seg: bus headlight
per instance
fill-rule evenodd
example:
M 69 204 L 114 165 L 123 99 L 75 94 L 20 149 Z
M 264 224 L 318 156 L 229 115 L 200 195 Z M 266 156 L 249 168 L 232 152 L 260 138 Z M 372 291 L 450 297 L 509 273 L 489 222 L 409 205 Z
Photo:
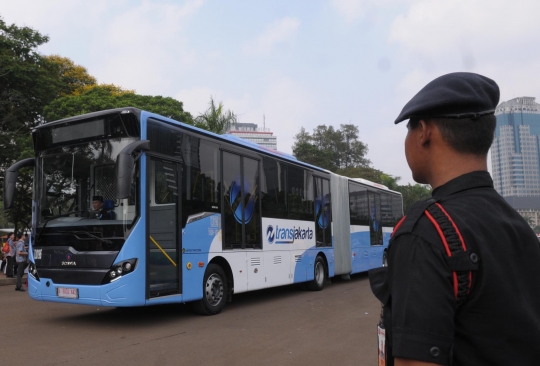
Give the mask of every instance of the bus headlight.
M 136 269 L 137 259 L 132 259 L 120 262 L 113 265 L 108 272 L 103 281 L 102 284 L 106 284 L 115 281 L 119 279 L 123 276 L 128 274 L 132 272 Z
M 38 281 L 40 281 L 40 279 L 37 270 L 36 266 L 33 262 L 29 262 L 28 270 L 28 274 L 33 278 Z

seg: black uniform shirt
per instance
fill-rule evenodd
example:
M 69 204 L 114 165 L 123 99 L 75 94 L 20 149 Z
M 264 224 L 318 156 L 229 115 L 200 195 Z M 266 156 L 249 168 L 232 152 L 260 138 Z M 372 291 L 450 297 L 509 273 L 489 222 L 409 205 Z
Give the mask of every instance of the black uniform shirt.
M 92 212 L 91 217 L 92 218 L 98 219 L 101 220 L 110 220 L 111 218 L 111 213 L 102 208 L 100 210 Z
M 447 365 L 540 365 L 540 246 L 537 237 L 522 217 L 494 190 L 492 180 L 488 172 L 478 171 L 461 176 L 434 190 L 433 195 L 453 219 L 460 231 L 468 250 L 478 255 L 477 270 L 473 272 L 472 289 L 465 303 L 457 308 L 453 286 L 452 275 L 442 242 L 434 226 L 425 215 L 421 215 L 414 226 L 403 225 L 404 230 L 398 229 L 390 245 L 385 287 L 388 293 L 385 303 L 385 321 L 390 347 L 387 351 L 390 356 L 413 359 Z

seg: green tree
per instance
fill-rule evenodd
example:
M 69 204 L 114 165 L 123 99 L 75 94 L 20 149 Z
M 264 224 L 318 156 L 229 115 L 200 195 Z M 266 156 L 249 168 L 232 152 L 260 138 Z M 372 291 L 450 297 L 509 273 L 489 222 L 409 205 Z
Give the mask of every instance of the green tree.
M 428 185 L 416 184 L 414 185 L 409 184 L 405 185 L 399 186 L 395 189 L 401 193 L 403 197 L 404 213 L 406 214 L 411 206 L 416 202 L 420 200 L 424 200 L 431 197 L 432 188 Z
M 94 86 L 98 83 L 93 76 L 89 75 L 87 69 L 79 65 L 75 65 L 73 61 L 65 57 L 57 55 L 50 55 L 44 57 L 52 66 L 57 73 L 61 83 L 61 87 L 59 91 L 59 96 L 74 95 L 81 94 L 87 87 Z
M 324 156 L 331 161 L 331 168 L 326 168 L 335 172 L 340 166 L 341 151 L 343 147 L 341 143 L 341 134 L 339 130 L 335 130 L 333 126 L 319 125 L 314 129 L 311 140 L 313 144 L 322 154 Z
M 36 51 L 37 47 L 47 42 L 49 38 L 27 27 L 18 27 L 14 25 L 7 25 L 0 17 L 0 166 L 5 167 L 12 164 L 17 155 L 17 139 L 28 135 L 30 131 L 41 119 L 43 108 L 56 97 L 60 84 L 51 64 Z
M 0 199 L 0 228 L 6 228 L 10 227 L 6 214 L 3 208 L 3 203 Z
M 216 108 L 215 102 L 211 96 L 209 104 L 209 107 L 206 111 L 195 118 L 195 124 L 196 126 L 215 133 L 220 134 L 224 133 L 232 127 L 238 123 L 238 118 L 233 112 L 229 110 L 225 111 L 222 101 Z
M 352 178 L 360 178 L 368 180 L 375 183 L 384 184 L 381 178 L 381 176 L 385 174 L 380 170 L 370 167 L 361 166 L 357 167 L 350 167 L 345 169 L 341 169 L 336 172 L 337 174 Z
M 309 143 L 311 142 L 311 135 L 306 131 L 304 127 L 301 127 L 300 132 L 294 137 L 295 141 L 296 144 Z
M 129 107 L 135 107 L 186 123 L 193 124 L 193 120 L 191 114 L 183 110 L 183 103 L 170 97 L 138 95 L 131 91 L 126 91 L 114 85 L 95 85 L 86 88 L 79 94 L 62 97 L 55 100 L 48 105 L 44 111 L 44 117 L 46 121 L 51 121 L 87 113 L 116 108 Z
M 62 85 L 56 68 L 48 60 L 38 53 L 37 48 L 48 41 L 48 37 L 28 27 L 19 27 L 13 24 L 8 26 L 0 17 L 0 186 L 3 190 L 4 170 L 18 160 L 27 157 L 32 156 L 30 130 L 42 121 L 43 108 L 57 97 Z M 15 208 L 5 213 L 6 218 L 18 227 L 25 225 L 30 221 L 31 211 L 31 195 L 26 193 L 25 189 L 31 189 L 31 177 L 27 173 L 21 172 L 17 186 L 23 191 L 18 193 L 15 203 Z
M 314 165 L 331 171 L 335 171 L 334 153 L 329 150 L 322 150 L 318 149 L 315 145 L 308 143 L 304 142 L 302 143 L 296 144 L 293 150 L 295 157 L 301 156 L 301 160 L 306 163 Z
M 402 178 L 400 177 L 396 177 L 382 173 L 380 176 L 380 183 L 386 186 L 390 189 L 396 191 L 400 188 L 399 187 L 398 181 Z
M 350 124 L 340 124 L 341 141 L 342 147 L 341 152 L 340 167 L 343 168 L 354 167 L 358 166 L 367 167 L 372 163 L 365 157 L 368 151 L 368 146 L 359 140 L 359 131 L 357 126 Z
M 358 140 L 358 127 L 349 124 L 343 125 L 343 123 L 337 131 L 333 126 L 320 125 L 316 127 L 311 135 L 302 127 L 300 131 L 295 137 L 295 142 L 293 146 L 293 154 L 300 160 L 312 164 L 323 167 L 334 172 L 344 169 L 363 167 L 367 168 L 371 163 L 365 156 L 368 150 L 367 145 Z

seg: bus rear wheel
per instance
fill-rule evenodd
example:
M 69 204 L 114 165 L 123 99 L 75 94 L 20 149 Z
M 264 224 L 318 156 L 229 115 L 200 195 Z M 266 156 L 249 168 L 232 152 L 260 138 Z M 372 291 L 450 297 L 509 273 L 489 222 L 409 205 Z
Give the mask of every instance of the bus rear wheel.
M 321 256 L 317 256 L 314 265 L 314 279 L 307 283 L 308 290 L 315 291 L 322 291 L 325 285 L 326 275 L 326 268 L 324 260 Z
M 192 303 L 192 307 L 195 312 L 202 315 L 214 315 L 220 313 L 226 305 L 227 295 L 227 282 L 225 273 L 219 265 L 213 264 L 209 264 L 206 269 L 203 281 L 203 298 L 200 300 Z

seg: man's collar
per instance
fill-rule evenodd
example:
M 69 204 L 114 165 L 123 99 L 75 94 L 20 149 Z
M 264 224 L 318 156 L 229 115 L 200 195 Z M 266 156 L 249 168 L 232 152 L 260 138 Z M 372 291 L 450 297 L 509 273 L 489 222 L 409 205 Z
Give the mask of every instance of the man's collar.
M 493 181 L 488 171 L 475 171 L 470 173 L 465 174 L 453 179 L 441 186 L 432 191 L 432 196 L 440 198 L 454 194 L 461 191 L 466 190 L 473 188 L 484 187 L 489 187 L 493 188 Z

